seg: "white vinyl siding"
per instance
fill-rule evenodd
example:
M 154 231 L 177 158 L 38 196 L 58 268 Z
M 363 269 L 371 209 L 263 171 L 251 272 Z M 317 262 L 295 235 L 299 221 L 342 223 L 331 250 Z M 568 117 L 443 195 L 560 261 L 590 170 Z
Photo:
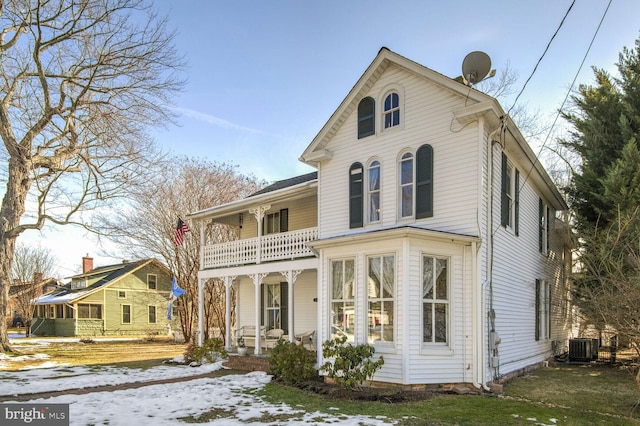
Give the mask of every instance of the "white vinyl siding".
M 322 202 L 321 210 L 320 237 L 341 234 L 349 230 L 349 193 L 347 173 L 351 165 L 357 162 L 365 164 L 373 152 L 384 164 L 396 164 L 402 150 L 414 152 L 421 146 L 427 144 L 432 146 L 434 154 L 434 182 L 433 201 L 434 213 L 432 217 L 416 220 L 417 224 L 427 223 L 430 228 L 469 235 L 477 235 L 478 141 L 478 124 L 471 124 L 455 133 L 451 131 L 451 110 L 464 106 L 464 99 L 452 95 L 449 91 L 418 78 L 399 68 L 391 66 L 371 89 L 370 94 L 393 83 L 401 84 L 404 88 L 403 112 L 402 116 L 403 128 L 392 132 L 385 132 L 366 138 L 366 143 L 358 142 L 354 136 L 357 132 L 357 114 L 354 109 L 352 115 L 336 133 L 327 147 L 333 154 L 332 160 L 320 164 L 319 198 Z M 382 227 L 394 225 L 400 219 L 399 175 L 397 167 L 381 167 L 381 218 L 375 225 Z

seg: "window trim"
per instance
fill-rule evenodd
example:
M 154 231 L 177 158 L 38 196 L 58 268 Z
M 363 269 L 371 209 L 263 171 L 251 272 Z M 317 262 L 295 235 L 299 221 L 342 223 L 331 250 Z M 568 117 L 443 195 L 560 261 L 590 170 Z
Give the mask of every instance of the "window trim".
M 519 237 L 519 226 L 520 188 L 520 171 L 509 160 L 505 153 L 502 151 L 501 162 L 501 224 L 504 228 L 513 230 L 515 235 Z
M 157 274 L 147 274 L 147 289 L 152 290 L 157 290 L 158 282 L 158 278 Z M 153 285 L 152 287 L 152 283 L 153 281 Z M 153 279 L 150 278 L 154 277 L 153 278 Z
M 77 306 L 77 315 L 78 319 L 103 319 L 103 313 L 104 309 L 102 304 L 88 303 L 78 303 Z M 84 306 L 88 307 L 88 316 L 84 317 L 80 316 L 81 312 L 81 308 L 86 307 Z M 95 317 L 92 316 L 93 309 L 92 308 L 97 306 L 99 315 Z
M 547 256 L 551 250 L 551 234 L 555 220 L 555 213 L 548 204 L 543 201 L 542 198 L 539 198 L 538 208 L 539 206 L 538 217 L 538 226 L 539 252 L 543 255 Z
M 334 334 L 332 329 L 336 323 L 334 320 L 333 305 L 337 303 L 342 304 L 343 313 L 346 308 L 353 307 L 354 312 L 353 316 L 353 327 L 351 335 L 345 333 L 348 342 L 354 343 L 358 324 L 356 321 L 356 311 L 359 294 L 356 280 L 357 274 L 357 262 L 355 257 L 346 257 L 344 258 L 336 258 L 328 259 L 328 266 L 330 279 L 328 289 L 329 313 L 328 311 L 330 329 L 329 331 L 331 340 L 340 336 L 336 333 Z M 341 263 L 341 274 L 342 280 L 341 284 L 342 298 L 334 298 L 333 289 L 334 291 L 334 277 L 333 272 L 335 263 Z M 344 297 L 347 289 L 348 277 L 345 273 L 347 262 L 351 262 L 353 275 L 351 285 L 352 293 L 351 297 Z M 343 326 L 345 321 L 343 317 L 342 324 Z M 350 320 L 346 320 L 348 324 Z
M 121 304 L 121 324 L 132 324 L 132 316 L 133 318 L 132 306 L 131 304 Z M 125 321 L 125 308 L 128 308 L 128 321 Z
M 375 159 L 370 161 L 367 167 L 366 180 L 365 186 L 366 190 L 367 219 L 367 223 L 377 223 L 381 222 L 382 196 L 381 191 L 382 168 L 380 160 Z M 378 179 L 377 186 L 373 189 L 371 188 L 372 182 L 371 173 L 377 168 Z M 374 196 L 377 196 L 377 217 L 374 217 L 373 206 Z
M 421 311 L 421 332 L 423 336 L 421 343 L 423 348 L 433 349 L 442 348 L 451 349 L 453 340 L 453 329 L 452 308 L 453 304 L 452 295 L 452 259 L 450 256 L 427 253 L 423 252 L 421 255 L 421 295 L 420 299 L 422 304 Z M 424 274 L 425 260 L 428 258 L 435 262 L 439 259 L 446 261 L 446 278 L 447 282 L 446 291 L 447 295 L 446 299 L 439 299 L 436 291 L 433 298 L 427 299 L 424 294 Z M 445 304 L 447 308 L 446 317 L 446 342 L 435 342 L 435 334 L 432 330 L 432 341 L 424 341 L 424 329 L 425 303 L 439 304 Z M 435 311 L 431 312 L 433 325 L 435 328 Z M 434 281 L 434 288 L 437 288 Z M 436 275 L 433 280 L 437 280 Z
M 551 339 L 551 290 L 549 281 L 544 279 L 535 279 L 535 286 L 535 341 L 545 341 Z
M 288 232 L 288 208 L 284 208 L 277 211 L 263 215 L 263 235 L 270 235 L 280 233 Z M 270 221 L 274 224 L 277 222 L 278 229 L 269 231 L 269 227 Z
M 399 190 L 398 199 L 399 200 L 398 207 L 398 218 L 401 220 L 414 218 L 415 208 L 415 155 L 410 151 L 402 151 L 398 163 L 398 192 Z M 410 175 L 410 180 L 403 184 L 404 169 L 403 165 L 410 162 L 411 166 Z M 406 188 L 410 189 L 411 193 L 410 200 L 404 198 L 404 189 Z M 409 209 L 410 213 L 406 215 L 404 214 L 405 208 L 405 200 L 410 203 Z
M 148 323 L 151 324 L 157 324 L 157 311 L 158 313 L 157 306 L 155 305 L 148 305 Z M 153 322 L 152 319 L 151 311 L 153 307 Z
M 397 276 L 396 253 L 385 253 L 385 254 L 366 255 L 366 268 L 367 286 L 366 299 L 364 307 L 367 313 L 367 318 L 365 326 L 366 331 L 365 338 L 369 344 L 394 344 L 396 339 L 396 331 L 395 327 L 396 317 L 397 295 Z M 392 265 L 393 269 L 392 273 L 393 281 L 393 293 L 391 297 L 384 297 L 382 296 L 374 298 L 370 297 L 369 278 L 371 275 L 371 260 L 376 258 L 380 260 L 381 268 L 381 276 L 384 276 L 384 272 L 385 258 L 391 258 Z M 370 305 L 373 302 L 380 302 L 384 305 L 385 302 L 391 302 L 393 307 L 391 311 L 391 340 L 383 340 L 382 337 L 378 340 L 371 340 L 371 330 L 369 322 L 372 315 Z
M 382 120 L 381 125 L 384 131 L 387 131 L 395 128 L 399 128 L 403 122 L 402 118 L 401 97 L 399 92 L 396 89 L 388 91 L 383 97 L 382 108 Z M 395 122 L 395 116 L 397 113 L 397 124 L 393 124 L 387 125 L 387 116 L 391 116 L 391 123 Z M 390 97 L 391 99 L 389 108 L 387 110 L 387 101 Z M 397 103 L 394 107 L 394 96 L 395 96 Z

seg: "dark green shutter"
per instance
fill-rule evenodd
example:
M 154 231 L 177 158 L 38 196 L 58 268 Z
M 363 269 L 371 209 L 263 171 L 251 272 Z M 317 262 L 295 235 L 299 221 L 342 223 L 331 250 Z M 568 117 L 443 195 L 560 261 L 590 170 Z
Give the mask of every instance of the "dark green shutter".
M 362 99 L 358 107 L 358 139 L 371 135 L 375 134 L 375 101 L 371 97 L 367 97 Z
M 416 155 L 416 218 L 425 218 L 433 216 L 433 148 L 429 145 L 423 145 L 417 150 Z
M 509 201 L 508 194 L 509 190 L 508 173 L 508 164 L 506 155 L 502 153 L 501 180 L 501 226 L 507 227 L 509 223 Z
M 535 340 L 538 341 L 540 340 L 541 326 L 540 309 L 541 297 L 540 299 L 541 281 L 536 278 L 535 285 Z
M 361 163 L 354 163 L 349 170 L 349 224 L 350 228 L 358 228 L 363 226 L 363 167 Z
M 514 206 L 514 227 L 515 235 L 519 237 L 519 198 L 520 192 L 519 187 L 520 173 L 516 168 L 515 177 L 515 183 Z
M 283 209 L 281 210 L 280 211 L 280 232 L 288 232 L 288 209 Z
M 284 334 L 288 334 L 288 311 L 289 307 L 288 294 L 288 282 L 281 282 L 280 285 L 281 296 L 280 317 L 281 327 L 284 331 Z
M 545 214 L 544 209 L 544 205 L 542 199 L 539 199 L 539 216 L 538 214 L 539 220 L 539 250 L 542 254 L 543 251 L 544 235 L 544 216 Z

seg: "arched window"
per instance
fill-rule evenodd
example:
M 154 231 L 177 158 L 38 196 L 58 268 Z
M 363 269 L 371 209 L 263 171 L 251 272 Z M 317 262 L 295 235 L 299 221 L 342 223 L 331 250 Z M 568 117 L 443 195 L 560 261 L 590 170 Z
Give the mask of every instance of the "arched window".
M 361 163 L 353 163 L 349 170 L 349 224 L 350 228 L 357 228 L 363 226 L 363 167 Z
M 414 193 L 414 159 L 412 153 L 405 153 L 400 160 L 400 175 L 399 179 L 400 183 L 400 218 L 413 217 Z
M 372 161 L 368 167 L 367 182 L 367 195 L 369 211 L 368 222 L 376 222 L 380 220 L 380 165 L 379 161 Z
M 399 96 L 397 93 L 393 92 L 386 97 L 384 103 L 384 127 L 388 128 L 400 125 L 400 117 Z
M 366 97 L 360 101 L 358 108 L 358 139 L 375 134 L 375 101 L 370 97 Z
M 429 145 L 423 145 L 416 151 L 416 219 L 425 218 L 433 216 L 433 148 Z

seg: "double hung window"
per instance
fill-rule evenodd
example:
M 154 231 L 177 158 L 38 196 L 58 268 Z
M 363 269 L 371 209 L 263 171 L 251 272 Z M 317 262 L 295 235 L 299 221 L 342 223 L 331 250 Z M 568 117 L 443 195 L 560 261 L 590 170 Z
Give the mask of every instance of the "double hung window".
M 368 172 L 367 193 L 369 209 L 369 222 L 376 222 L 380 220 L 380 164 L 378 161 L 374 161 L 369 165 Z
M 397 126 L 400 124 L 400 113 L 399 96 L 397 93 L 393 92 L 386 97 L 384 103 L 384 129 Z
M 430 256 L 423 256 L 423 272 L 422 276 L 423 282 L 423 343 L 448 343 L 449 339 L 449 298 L 448 259 Z
M 394 341 L 394 314 L 395 278 L 395 261 L 394 256 L 390 255 L 384 256 L 368 257 L 368 341 L 371 343 L 375 341 Z
M 334 339 L 339 337 L 346 336 L 348 341 L 354 342 L 355 322 L 355 287 L 354 282 L 355 278 L 354 263 L 354 259 L 345 259 L 331 261 L 331 319 L 331 338 Z

